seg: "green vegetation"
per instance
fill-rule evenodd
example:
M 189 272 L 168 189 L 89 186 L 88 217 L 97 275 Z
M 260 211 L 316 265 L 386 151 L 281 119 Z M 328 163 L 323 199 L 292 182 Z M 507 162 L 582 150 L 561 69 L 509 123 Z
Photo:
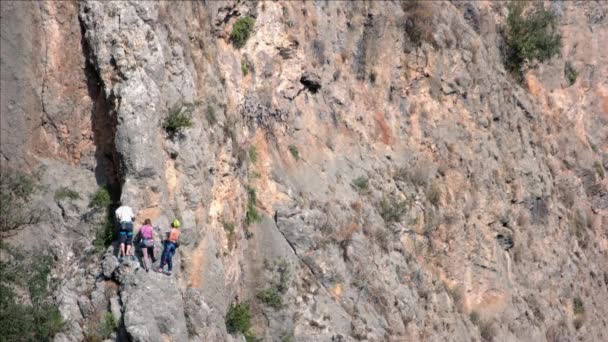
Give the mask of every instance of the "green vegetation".
M 111 245 L 114 240 L 116 239 L 115 232 L 114 224 L 111 219 L 107 218 L 99 224 L 95 234 L 95 239 L 93 240 L 93 244 L 96 253 L 102 253 L 107 247 Z
M 110 192 L 108 187 L 106 186 L 102 186 L 95 192 L 91 198 L 89 205 L 89 207 L 101 209 L 106 208 L 112 203 Z
M 2 341 L 52 341 L 54 335 L 61 331 L 65 324 L 58 309 L 49 302 L 51 294 L 48 281 L 52 265 L 52 257 L 40 254 L 27 256 L 19 254 L 13 252 L 14 254 L 11 262 L 0 262 L 0 269 L 2 276 L 0 280 L 0 331 L 2 331 Z M 30 300 L 26 303 L 19 299 L 14 288 L 20 288 Z
M 271 264 L 265 259 L 265 267 L 272 272 L 272 277 L 269 282 L 270 286 L 257 294 L 257 298 L 264 304 L 279 311 L 283 306 L 283 300 L 282 296 L 288 291 L 291 277 L 291 273 L 289 264 L 285 259 L 280 259 Z
M 85 341 L 90 342 L 100 342 L 107 339 L 111 337 L 112 333 L 118 329 L 118 323 L 114 315 L 110 312 L 106 312 L 101 319 L 93 322 L 91 326 L 90 325 L 85 333 Z
M 405 214 L 407 210 L 407 200 L 400 200 L 393 196 L 384 196 L 379 205 L 379 211 L 381 216 L 384 220 L 387 223 L 400 221 Z
M 565 64 L 564 71 L 564 75 L 567 81 L 568 81 L 568 85 L 571 86 L 575 83 L 579 73 L 574 67 L 571 62 L 567 61 Z
M 577 296 L 577 297 L 573 298 L 573 312 L 575 317 L 573 322 L 574 326 L 577 330 L 581 328 L 584 322 L 585 310 L 584 305 L 581 298 Z
M 293 332 L 286 332 L 281 335 L 280 340 L 282 342 L 293 342 L 295 341 L 294 334 Z
M 81 198 L 79 193 L 66 187 L 62 187 L 56 190 L 54 198 L 57 200 L 68 199 L 74 200 L 79 199 Z
M 426 196 L 430 203 L 436 206 L 440 205 L 441 194 L 441 190 L 437 184 L 436 182 L 432 182 L 430 186 L 428 188 L 426 194 Z
M 600 179 L 604 179 L 605 175 L 605 172 L 603 167 L 600 161 L 595 161 L 593 165 L 595 170 L 597 174 Z
M 258 212 L 256 207 L 257 201 L 257 197 L 255 189 L 251 188 L 247 188 L 248 196 L 247 209 L 246 214 L 246 218 L 245 220 L 247 225 L 253 224 L 261 221 L 263 216 Z
M 96 253 L 101 253 L 105 251 L 106 247 L 110 246 L 115 239 L 115 218 L 113 214 L 114 205 L 119 195 L 116 188 L 112 188 L 108 185 L 104 185 L 99 188 L 91 198 L 89 206 L 101 210 L 105 210 L 105 218 L 99 222 L 95 234 L 95 238 L 93 241 L 93 245 Z
M 237 333 L 247 334 L 251 326 L 251 318 L 252 318 L 249 305 L 245 303 L 241 303 L 237 304 L 232 304 L 229 309 L 225 318 L 227 331 L 232 334 Z
M 250 37 L 255 24 L 255 19 L 249 16 L 238 19 L 233 26 L 232 30 L 230 34 L 230 38 L 234 45 L 238 48 L 240 48 L 245 45 L 246 42 Z
M 368 190 L 369 186 L 369 182 L 368 178 L 364 176 L 361 176 L 354 179 L 353 178 L 352 185 L 357 188 L 360 192 Z
M 168 114 L 165 118 L 162 125 L 171 138 L 175 137 L 177 135 L 182 133 L 184 129 L 192 126 L 193 124 L 191 117 L 193 111 L 195 106 L 189 103 L 187 104 L 177 104 L 170 108 Z
M 250 161 L 254 164 L 258 161 L 257 160 L 258 155 L 256 147 L 252 145 L 253 146 L 250 146 L 248 153 Z
M 216 114 L 215 113 L 215 109 L 210 105 L 207 106 L 206 117 L 207 121 L 209 124 L 210 125 L 215 125 L 217 122 Z
M 235 227 L 233 223 L 228 222 L 224 221 L 223 223 L 223 227 L 227 235 L 228 244 L 228 248 L 231 252 L 232 251 L 236 245 L 236 240 Z
M 292 144 L 288 146 L 289 150 L 293 157 L 296 161 L 300 159 L 299 151 L 295 145 Z
M 257 298 L 264 304 L 277 310 L 283 306 L 282 298 L 280 294 L 275 287 L 271 287 L 261 291 L 257 294 Z
M 507 24 L 505 40 L 507 50 L 505 56 L 505 66 L 520 82 L 523 78 L 523 73 L 526 67 L 530 67 L 534 61 L 542 62 L 560 53 L 562 42 L 557 26 L 557 17 L 550 11 L 544 9 L 542 2 L 538 2 L 530 9 L 525 2 L 514 1 L 510 3 Z
M 246 59 L 242 59 L 241 62 L 241 69 L 243 77 L 247 76 L 249 69 L 249 65 L 247 60 Z
M 0 238 L 3 239 L 15 235 L 17 231 L 28 225 L 36 224 L 43 220 L 46 214 L 46 210 L 33 208 L 31 204 L 31 197 L 39 190 L 31 177 L 21 172 L 7 171 L 0 172 Z
M 581 315 L 585 313 L 584 305 L 580 297 L 575 297 L 573 300 L 573 313 L 576 315 Z

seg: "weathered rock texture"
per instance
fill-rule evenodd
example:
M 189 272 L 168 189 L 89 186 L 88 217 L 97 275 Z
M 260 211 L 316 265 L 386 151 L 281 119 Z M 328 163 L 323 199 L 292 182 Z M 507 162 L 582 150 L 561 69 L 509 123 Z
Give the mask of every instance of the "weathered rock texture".
M 6 2 L 2 2 L 2 167 L 37 171 L 47 188 L 42 202 L 52 210 L 52 220 L 25 230 L 14 241 L 23 245 L 34 232 L 48 237 L 49 249 L 57 255 L 58 304 L 69 325 L 56 341 L 81 341 L 100 312 L 109 311 L 121 317 L 116 339 L 139 341 L 214 341 L 243 339 L 227 334 L 224 317 L 232 302 L 249 302 L 253 311 L 253 334 L 265 341 L 468 341 L 472 340 L 531 341 L 606 340 L 608 308 L 608 48 L 608 5 L 600 1 L 554 2 L 545 5 L 559 15 L 564 44 L 561 56 L 527 73 L 522 87 L 502 68 L 500 31 L 508 13 L 505 5 L 488 1 L 440 2 L 141 2 Z M 103 212 L 88 207 L 86 199 L 101 185 L 119 186 L 121 201 L 136 209 L 138 223 L 149 217 L 163 234 L 174 216 L 183 221 L 183 243 L 174 259 L 175 276 L 144 272 L 136 261 L 118 265 L 111 247 L 102 258 L 90 246 Z M 193 126 L 171 138 L 162 128 L 163 117 L 176 105 L 192 107 Z M 233 23 L 244 15 L 256 18 L 252 37 L 238 50 L 228 40 Z M 276 286 L 284 304 L 278 310 L 265 305 L 257 294 Z M 83 200 L 55 200 L 52 193 L 61 187 L 77 188 Z M 580 72 L 572 86 L 563 75 L 566 61 Z M 247 225 L 246 213 L 253 205 L 264 218 Z M 573 310 L 575 297 L 583 302 L 584 312 Z

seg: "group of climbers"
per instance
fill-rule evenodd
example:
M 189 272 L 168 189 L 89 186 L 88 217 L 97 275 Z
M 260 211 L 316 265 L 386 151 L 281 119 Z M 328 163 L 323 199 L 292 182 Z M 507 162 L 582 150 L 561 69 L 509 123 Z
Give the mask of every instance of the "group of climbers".
M 126 258 L 136 260 L 136 258 L 133 254 L 133 231 L 135 215 L 132 209 L 128 206 L 122 204 L 115 212 L 116 218 L 119 223 L 119 241 L 120 243 L 119 256 L 120 263 Z M 171 276 L 173 266 L 172 261 L 173 256 L 179 244 L 178 242 L 180 233 L 179 229 L 180 223 L 178 219 L 174 219 L 171 224 L 171 228 L 163 242 L 163 253 L 162 251 L 160 266 L 157 271 Z M 144 223 L 139 230 L 137 236 L 137 240 L 143 255 L 143 266 L 147 273 L 150 269 L 148 258 L 150 257 L 152 264 L 156 261 L 154 254 L 154 228 L 151 223 L 151 219 L 145 219 Z M 167 264 L 167 271 L 163 270 Z

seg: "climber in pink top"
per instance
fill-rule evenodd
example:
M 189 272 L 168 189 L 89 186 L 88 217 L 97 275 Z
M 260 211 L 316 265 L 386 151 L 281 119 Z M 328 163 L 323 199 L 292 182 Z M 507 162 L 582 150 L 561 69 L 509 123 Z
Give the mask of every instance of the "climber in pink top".
M 147 273 L 149 271 L 148 262 L 148 255 L 150 255 L 152 263 L 156 262 L 155 261 L 154 252 L 154 228 L 152 227 L 150 219 L 146 219 L 143 226 L 139 229 L 140 241 L 140 247 L 142 251 L 143 255 L 143 265 Z

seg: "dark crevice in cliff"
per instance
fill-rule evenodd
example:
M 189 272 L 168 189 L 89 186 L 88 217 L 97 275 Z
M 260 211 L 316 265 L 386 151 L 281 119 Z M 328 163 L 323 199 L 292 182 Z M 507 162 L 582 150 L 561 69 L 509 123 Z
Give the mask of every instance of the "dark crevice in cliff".
M 113 212 L 120 200 L 121 192 L 123 181 L 121 176 L 119 159 L 116 147 L 117 114 L 115 109 L 114 100 L 108 97 L 105 90 L 97 69 L 93 63 L 93 54 L 87 41 L 85 35 L 86 30 L 81 18 L 79 18 L 81 33 L 81 41 L 82 49 L 85 59 L 85 75 L 87 82 L 87 86 L 88 94 L 93 103 L 91 111 L 91 118 L 92 130 L 94 138 L 96 166 L 94 171 L 97 183 L 101 186 L 104 186 L 110 190 L 113 204 L 108 209 L 108 222 L 115 226 Z M 117 330 L 117 340 L 129 340 L 123 319 L 119 320 Z M 117 254 L 117 246 L 114 244 L 114 254 Z
M 91 113 L 92 129 L 94 137 L 96 166 L 94 171 L 97 183 L 101 185 L 105 185 L 113 189 L 116 196 L 120 197 L 119 194 L 122 182 L 118 154 L 116 149 L 115 140 L 117 125 L 117 116 L 112 99 L 108 98 L 97 70 L 92 61 L 91 51 L 85 36 L 85 27 L 81 21 L 81 30 L 82 36 L 81 41 L 83 52 L 85 56 L 85 74 L 87 81 L 88 93 L 93 103 Z

